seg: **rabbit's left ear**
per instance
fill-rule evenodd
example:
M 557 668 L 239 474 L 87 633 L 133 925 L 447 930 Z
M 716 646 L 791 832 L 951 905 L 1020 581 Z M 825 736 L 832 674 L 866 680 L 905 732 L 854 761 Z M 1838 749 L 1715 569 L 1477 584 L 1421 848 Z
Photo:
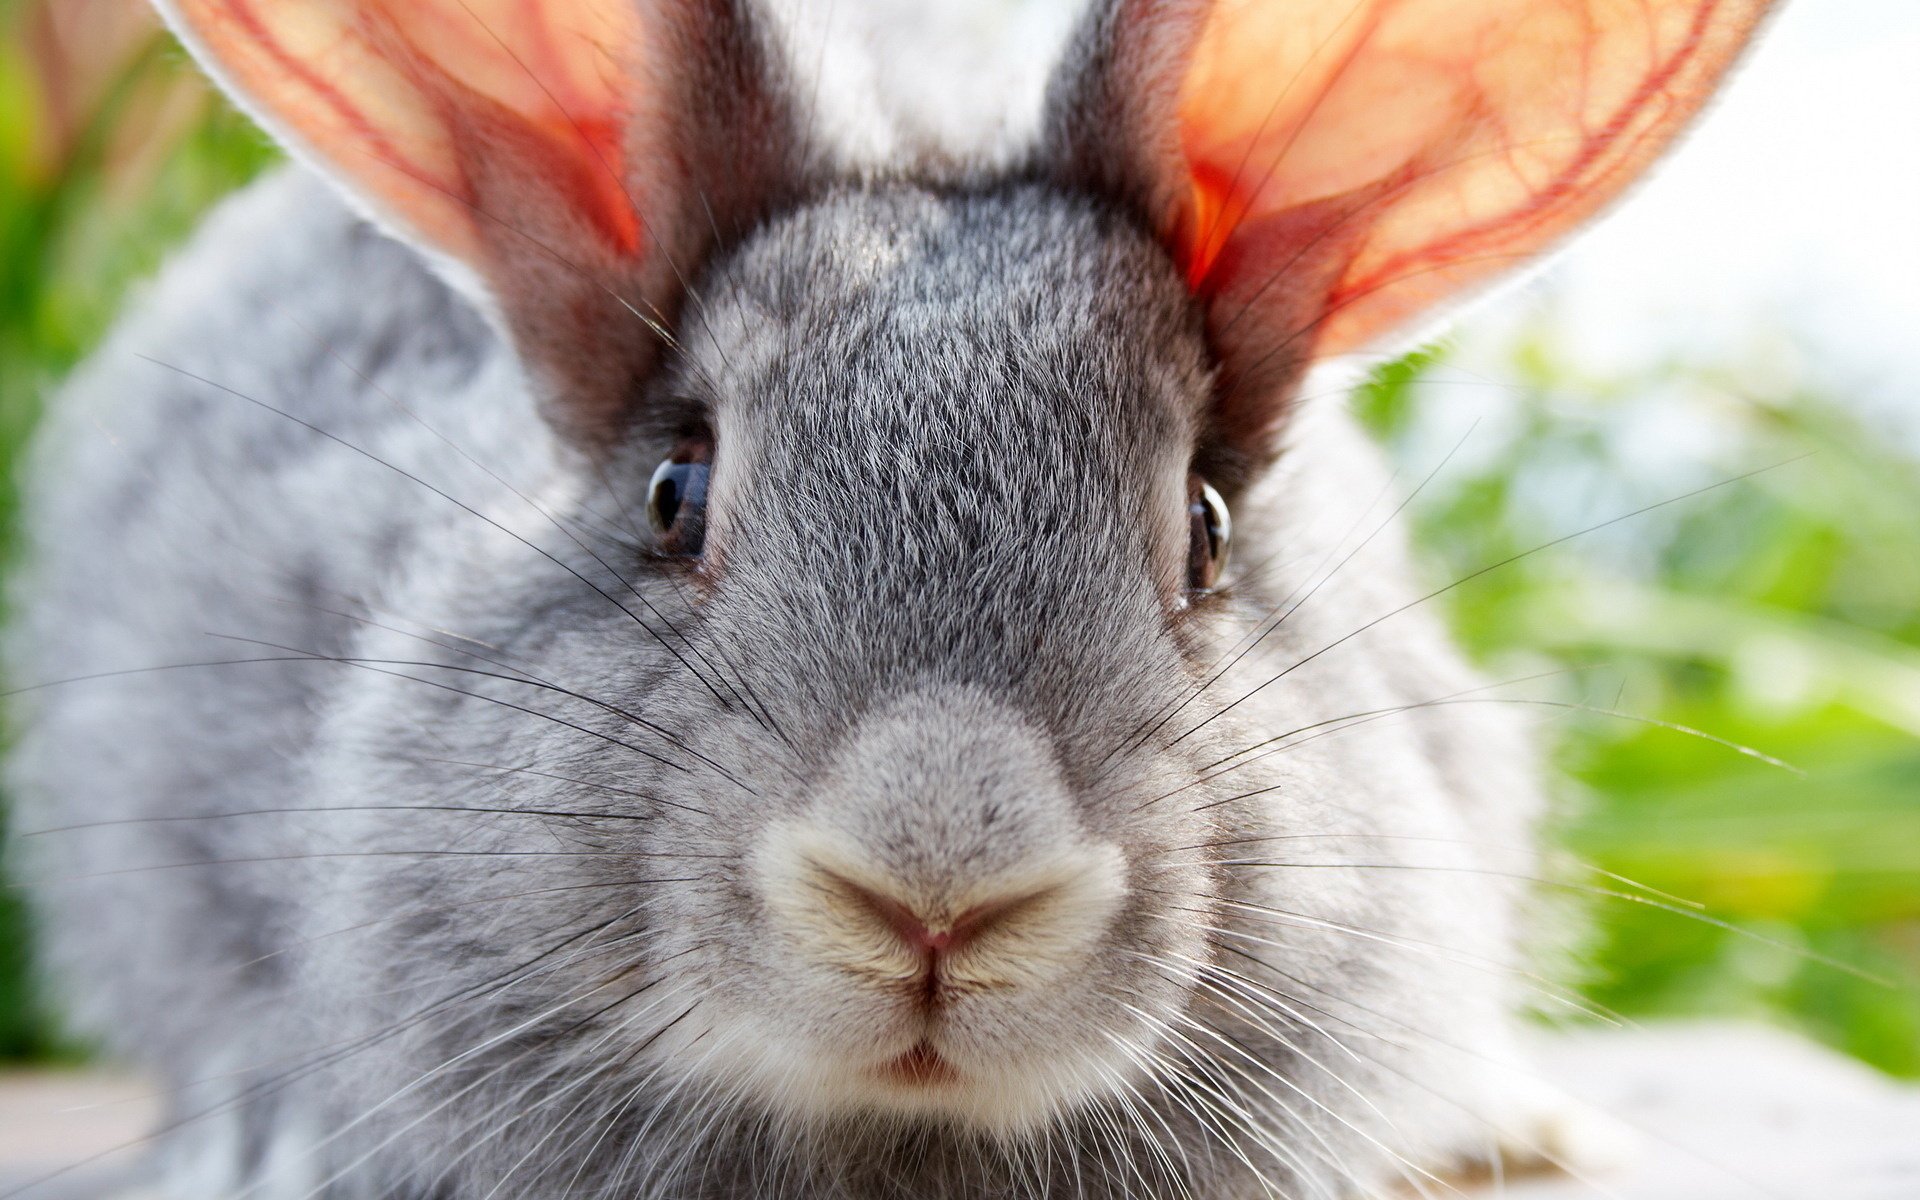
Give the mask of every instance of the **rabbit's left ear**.
M 1373 344 L 1456 294 L 1536 256 L 1615 198 L 1648 167 L 1703 104 L 1769 8 L 1768 0 L 1099 0 L 1052 95 L 1048 154 L 1070 183 L 1119 195 L 1158 231 L 1203 303 L 1223 376 L 1216 426 L 1235 451 L 1256 462 L 1268 455 L 1292 384 L 1311 360 Z
M 738 0 L 159 0 L 167 20 L 214 75 L 290 149 L 329 176 L 383 224 L 431 253 L 503 318 L 556 426 L 589 445 L 617 434 L 634 393 L 659 357 L 662 335 L 712 238 L 747 227 L 791 179 L 791 122 Z

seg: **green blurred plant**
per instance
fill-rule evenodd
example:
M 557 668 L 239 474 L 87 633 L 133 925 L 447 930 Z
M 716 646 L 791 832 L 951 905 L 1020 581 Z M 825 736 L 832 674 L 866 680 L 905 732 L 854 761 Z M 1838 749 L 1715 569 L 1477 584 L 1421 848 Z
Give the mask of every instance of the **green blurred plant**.
M 1560 833 L 1578 856 L 1693 901 L 1766 941 L 1640 904 L 1599 901 L 1590 993 L 1622 1014 L 1737 1013 L 1778 1018 L 1897 1073 L 1920 1075 L 1920 560 L 1920 467 L 1814 386 L 1780 387 L 1755 366 L 1773 361 L 1765 343 L 1743 364 L 1676 362 L 1614 379 L 1574 376 L 1547 323 L 1500 364 L 1478 427 L 1411 506 L 1419 539 L 1441 573 L 1453 578 L 1589 524 L 1769 464 L 1797 460 L 1524 558 L 1448 593 L 1444 602 L 1465 646 L 1498 677 L 1575 667 L 1565 699 L 1694 728 L 1795 763 L 1803 775 L 1657 725 L 1566 709 L 1546 709 L 1556 759 L 1578 794 Z M 12 465 L 44 392 L 99 336 L 130 283 L 148 274 L 211 201 L 257 172 L 273 155 L 245 122 L 209 98 L 132 0 L 0 0 L 0 534 L 11 557 L 15 509 Z M 1431 394 L 1460 369 L 1450 352 L 1432 350 L 1384 367 L 1355 399 L 1361 415 L 1417 478 L 1459 437 L 1459 398 Z M 0 891 L 0 1058 L 45 1056 L 58 1045 L 50 1023 L 27 1001 L 25 922 L 11 892 Z M 1886 987 L 1805 958 L 1805 952 L 1839 959 L 1894 981 Z
M 1745 1014 L 1783 1021 L 1892 1072 L 1920 1077 L 1920 605 L 1920 465 L 1892 431 L 1869 427 L 1786 368 L 1774 373 L 1773 343 L 1757 339 L 1753 359 L 1730 367 L 1677 361 L 1616 378 L 1570 378 L 1550 318 L 1499 365 L 1500 389 L 1448 387 L 1448 354 L 1434 350 L 1385 367 L 1355 399 L 1362 417 L 1411 471 L 1423 471 L 1460 437 L 1462 397 L 1479 393 L 1477 424 L 1411 506 L 1418 542 L 1453 578 L 1650 504 L 1660 507 L 1511 562 L 1444 597 L 1462 644 L 1499 678 L 1567 670 L 1563 696 L 1605 713 L 1549 708 L 1555 759 L 1574 789 L 1560 838 L 1580 859 L 1701 905 L 1706 922 L 1630 901 L 1599 900 L 1590 995 L 1622 1014 Z M 1822 957 L 1851 965 L 1875 980 L 1823 963 Z

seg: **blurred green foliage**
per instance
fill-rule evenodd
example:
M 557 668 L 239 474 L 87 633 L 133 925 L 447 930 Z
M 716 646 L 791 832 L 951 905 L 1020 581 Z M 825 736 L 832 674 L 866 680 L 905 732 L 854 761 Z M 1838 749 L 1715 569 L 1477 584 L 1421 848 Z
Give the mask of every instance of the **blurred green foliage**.
M 1771 464 L 1786 463 L 1527 556 L 1449 592 L 1443 600 L 1466 647 L 1499 678 L 1566 672 L 1521 693 L 1706 731 L 1715 741 L 1621 716 L 1546 706 L 1539 709 L 1572 795 L 1561 837 L 1578 857 L 1693 902 L 1758 939 L 1644 904 L 1598 899 L 1589 992 L 1620 1014 L 1754 1014 L 1785 1021 L 1882 1067 L 1920 1076 L 1920 527 L 1920 466 L 1815 387 L 1754 386 L 1753 365 L 1680 361 L 1620 378 L 1571 378 L 1546 321 L 1480 391 L 1479 422 L 1462 442 L 1457 387 L 1443 403 L 1431 393 L 1458 373 L 1449 351 L 1427 351 L 1382 368 L 1355 399 L 1362 416 L 1417 479 L 1458 441 L 1459 451 L 1417 494 L 1410 512 L 1439 577 L 1453 578 L 1597 522 Z M 211 202 L 273 158 L 247 124 L 190 84 L 176 53 L 141 23 L 117 41 L 86 32 L 66 44 L 119 46 L 108 65 L 64 63 L 42 30 L 54 3 L 0 3 L 0 480 L 0 536 L 11 559 L 16 505 L 12 466 L 46 389 L 97 339 L 115 309 Z M 0 1059 L 45 1057 L 59 1042 L 26 991 L 26 926 L 13 892 L 0 890 Z M 1823 965 L 1808 954 L 1854 963 L 1886 984 Z M 1724 741 L 1757 748 L 1803 774 L 1727 748 Z
M 1600 897 L 1588 992 L 1602 1006 L 1627 1015 L 1748 1015 L 1781 1020 L 1892 1072 L 1920 1077 L 1920 463 L 1892 431 L 1870 427 L 1819 390 L 1757 338 L 1754 358 L 1729 367 L 1680 360 L 1615 378 L 1571 378 L 1549 316 L 1490 372 L 1461 376 L 1438 350 L 1384 367 L 1355 399 L 1362 416 L 1416 480 L 1454 451 L 1410 506 L 1418 538 L 1443 582 L 1524 554 L 1444 595 L 1462 643 L 1499 680 L 1555 672 L 1554 687 L 1526 686 L 1497 694 L 1549 699 L 1539 710 L 1569 791 L 1559 839 L 1579 860 L 1703 906 L 1702 914 L 1754 936 L 1634 901 Z M 1601 525 L 1536 553 L 1529 549 Z

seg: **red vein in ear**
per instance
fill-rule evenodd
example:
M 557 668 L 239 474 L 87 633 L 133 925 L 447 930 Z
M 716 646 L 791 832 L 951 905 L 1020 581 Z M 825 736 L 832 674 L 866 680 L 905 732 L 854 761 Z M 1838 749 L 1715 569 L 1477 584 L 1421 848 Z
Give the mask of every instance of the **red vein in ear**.
M 555 40 L 557 28 L 545 22 L 523 20 L 509 43 L 503 32 L 482 27 L 503 52 L 508 54 L 555 109 L 556 120 L 528 120 L 557 146 L 573 140 L 581 145 L 586 172 L 567 193 L 617 257 L 637 259 L 643 247 L 643 224 L 628 186 L 624 138 L 625 114 L 606 111 L 606 107 L 566 85 L 573 78 L 562 50 Z M 595 39 L 579 35 L 603 54 L 607 48 Z M 477 23 L 481 18 L 463 1 L 460 5 Z M 576 175 L 575 164 L 566 164 L 567 175 Z M 607 86 L 612 94 L 618 84 Z
M 323 155 L 386 201 L 439 248 L 469 259 L 484 253 L 486 238 L 463 213 L 481 214 L 493 183 L 511 179 L 559 194 L 553 209 L 589 232 L 604 259 L 635 261 L 645 249 L 641 222 L 625 187 L 624 115 L 618 109 L 619 89 L 580 88 L 545 22 L 504 30 L 515 44 L 496 38 L 479 16 L 461 2 L 497 55 L 530 55 L 522 67 L 544 97 L 496 94 L 449 71 L 442 56 L 469 52 L 457 39 L 474 31 L 448 27 L 436 6 L 411 7 L 399 0 L 360 0 L 341 6 L 328 63 L 312 63 L 313 53 L 289 48 L 287 30 L 258 0 L 183 0 L 186 8 L 244 93 L 255 97 L 304 147 Z M 415 94 L 391 102 L 422 102 L 437 111 L 437 131 L 421 144 L 410 143 L 403 113 L 389 114 L 378 107 L 383 91 L 362 91 L 362 55 Z M 356 159 L 365 156 L 400 178 L 370 178 Z M 444 220 L 447 200 L 457 215 Z
M 1185 271 L 1189 292 L 1204 294 L 1206 282 L 1233 232 L 1242 222 L 1250 205 L 1250 199 L 1236 193 L 1232 178 L 1218 164 L 1203 161 L 1191 163 L 1192 179 L 1188 208 L 1181 220 L 1182 234 L 1177 241 L 1185 258 Z M 1212 231 L 1203 235 L 1198 231 Z
M 549 120 L 537 119 L 475 92 L 456 81 L 443 79 L 433 94 L 445 109 L 443 121 L 461 147 L 458 156 L 469 173 L 491 174 L 498 169 L 531 181 L 564 199 L 554 208 L 585 224 L 594 235 L 594 248 L 615 259 L 639 260 L 644 249 L 641 220 L 617 172 L 621 161 L 618 127 L 613 121 L 601 118 L 570 120 L 562 113 Z
M 624 157 L 620 123 L 610 118 L 584 117 L 569 121 L 561 137 L 572 135 L 585 142 L 590 157 L 574 164 L 585 171 L 578 182 L 580 206 L 607 240 L 607 244 L 622 258 L 638 258 L 643 248 L 641 222 L 624 182 Z
M 1655 69 L 1590 137 L 1572 160 L 1549 184 L 1531 192 L 1529 202 L 1459 231 L 1442 240 L 1380 262 L 1366 276 L 1346 281 L 1329 299 L 1329 306 L 1381 289 L 1416 268 L 1467 259 L 1555 218 L 1569 199 L 1576 204 L 1587 196 L 1612 196 L 1616 189 L 1601 182 L 1607 178 L 1638 170 L 1642 164 L 1633 149 L 1617 155 L 1612 165 L 1590 180 L 1582 176 L 1615 147 L 1618 140 L 1653 104 L 1672 98 L 1667 89 L 1699 52 L 1722 0 L 1710 0 L 1697 9 L 1685 40 Z M 1657 122 L 1630 135 L 1630 148 L 1663 131 Z
M 421 166 L 404 155 L 341 91 L 288 51 L 254 10 L 250 0 L 215 0 L 215 5 L 228 21 L 247 33 L 246 41 L 255 47 L 278 68 L 297 81 L 318 101 L 323 104 L 367 143 L 366 149 L 377 158 L 414 178 L 432 178 Z
M 1197 293 L 1262 192 L 1269 186 L 1300 137 L 1314 121 L 1326 99 L 1361 56 L 1382 25 L 1379 12 L 1369 12 L 1359 33 L 1342 53 L 1327 80 L 1254 182 L 1243 179 L 1256 149 L 1263 145 L 1269 125 L 1290 91 L 1304 77 L 1325 46 L 1316 49 L 1281 90 L 1257 128 L 1252 133 L 1230 178 L 1218 163 L 1205 161 L 1193 146 L 1193 139 L 1208 123 L 1188 120 L 1185 101 L 1176 107 L 1186 132 L 1180 140 L 1193 180 L 1190 211 L 1184 219 L 1184 235 L 1181 240 L 1192 260 L 1188 268 L 1189 288 Z M 1362 2 L 1339 23 L 1342 29 L 1366 7 Z M 1219 15 L 1217 10 L 1206 19 L 1209 26 Z

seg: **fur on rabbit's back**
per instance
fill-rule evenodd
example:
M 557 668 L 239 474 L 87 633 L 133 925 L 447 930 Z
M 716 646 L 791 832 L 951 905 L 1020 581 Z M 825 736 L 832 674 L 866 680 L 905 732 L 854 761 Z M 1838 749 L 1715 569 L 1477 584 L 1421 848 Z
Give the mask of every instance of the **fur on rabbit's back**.
M 239 862 L 260 850 L 245 821 L 154 821 L 150 818 L 299 806 L 296 764 L 310 741 L 331 676 L 310 661 L 243 661 L 341 653 L 421 540 L 442 524 L 477 519 L 426 492 L 429 483 L 481 509 L 502 491 L 461 459 L 462 452 L 508 478 L 531 476 L 545 450 L 514 361 L 479 317 L 408 250 L 369 226 L 301 168 L 283 168 L 226 201 L 132 307 L 100 350 L 48 405 L 26 498 L 30 544 L 10 644 L 13 677 L 31 685 L 108 672 L 109 678 L 40 689 L 25 699 L 30 730 L 12 764 L 22 830 L 101 822 L 145 822 L 38 837 L 22 848 L 35 876 L 64 881 L 41 890 L 51 954 L 88 1030 L 141 1057 L 244 1059 L 234 1020 L 279 979 L 274 911 L 288 902 L 282 862 Z

